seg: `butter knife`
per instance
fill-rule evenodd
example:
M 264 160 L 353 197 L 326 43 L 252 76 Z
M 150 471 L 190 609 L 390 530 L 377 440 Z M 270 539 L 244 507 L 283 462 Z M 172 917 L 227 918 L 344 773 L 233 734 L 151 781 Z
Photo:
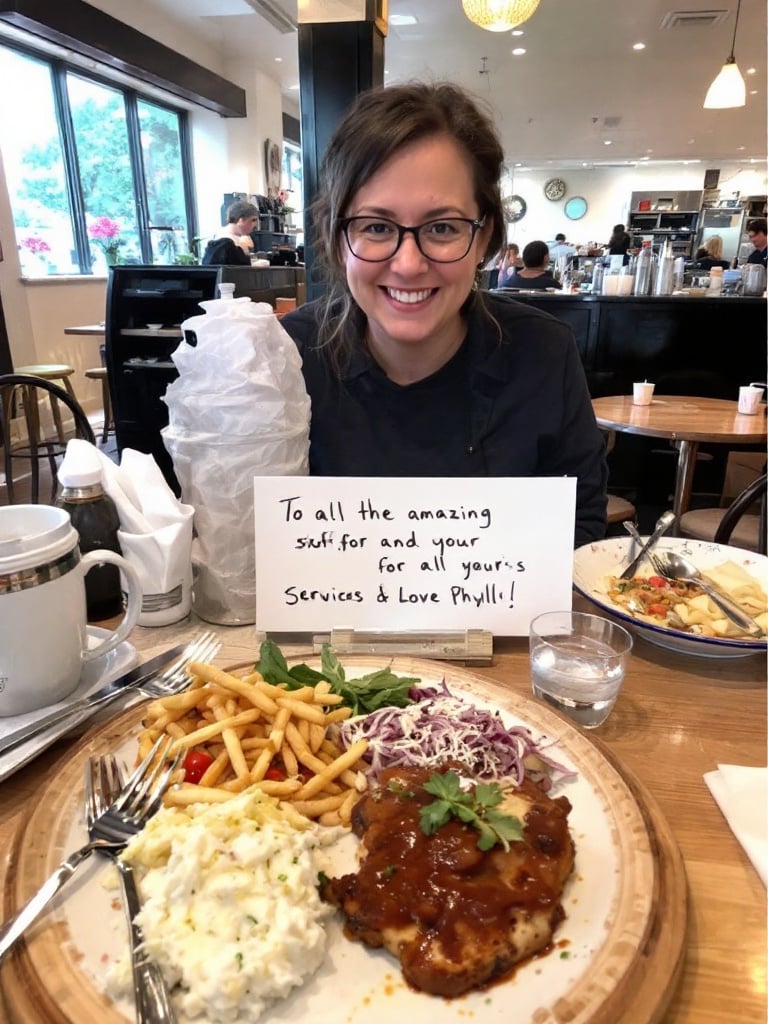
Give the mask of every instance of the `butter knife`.
M 52 726 L 70 717 L 95 708 L 107 703 L 125 691 L 136 688 L 146 682 L 169 665 L 183 653 L 187 643 L 181 643 L 153 657 L 112 681 L 94 693 L 71 704 L 53 711 L 0 739 L 0 754 L 15 748 L 45 731 Z

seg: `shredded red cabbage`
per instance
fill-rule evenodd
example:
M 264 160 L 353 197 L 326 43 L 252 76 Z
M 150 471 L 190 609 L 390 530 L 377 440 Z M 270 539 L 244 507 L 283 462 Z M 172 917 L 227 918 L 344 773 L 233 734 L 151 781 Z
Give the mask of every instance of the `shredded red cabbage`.
M 340 740 L 346 748 L 363 737 L 370 742 L 366 757 L 371 763 L 370 774 L 376 779 L 384 768 L 392 766 L 422 766 L 448 760 L 460 762 L 479 780 L 520 784 L 526 774 L 546 791 L 561 782 L 575 778 L 576 773 L 550 757 L 543 749 L 552 743 L 545 737 L 534 738 L 529 728 L 522 726 L 506 727 L 499 713 L 479 708 L 452 694 L 443 681 L 439 689 L 415 687 L 410 691 L 414 702 L 404 708 L 388 707 L 342 722 L 339 727 Z M 541 763 L 529 763 L 532 756 Z

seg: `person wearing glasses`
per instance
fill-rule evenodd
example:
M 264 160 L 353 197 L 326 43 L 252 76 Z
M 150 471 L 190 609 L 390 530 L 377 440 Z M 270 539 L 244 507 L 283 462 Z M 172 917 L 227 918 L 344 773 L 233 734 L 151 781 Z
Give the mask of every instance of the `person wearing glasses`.
M 494 261 L 504 246 L 506 229 L 499 187 L 505 157 L 493 121 L 470 95 L 451 83 L 413 83 L 363 92 L 339 124 L 323 157 L 317 196 L 311 207 L 315 261 L 326 288 L 322 297 L 284 316 L 281 323 L 299 346 L 311 408 L 309 473 L 342 476 L 519 477 L 567 475 L 577 477 L 576 545 L 604 536 L 607 475 L 603 439 L 596 425 L 585 378 L 571 329 L 559 320 L 501 294 L 477 289 L 479 270 Z
M 748 222 L 747 229 L 749 241 L 753 244 L 754 248 L 747 258 L 747 263 L 756 263 L 764 266 L 768 266 L 768 223 L 766 218 L 756 218 Z

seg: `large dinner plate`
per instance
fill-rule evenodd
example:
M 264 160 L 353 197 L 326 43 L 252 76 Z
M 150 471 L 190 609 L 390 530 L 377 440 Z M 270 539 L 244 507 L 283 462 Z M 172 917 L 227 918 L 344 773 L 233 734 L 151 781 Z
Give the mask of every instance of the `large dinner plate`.
M 614 604 L 609 597 L 607 578 L 618 576 L 627 565 L 636 549 L 631 538 L 612 538 L 582 546 L 575 551 L 573 579 L 577 591 L 621 622 L 629 629 L 656 645 L 682 653 L 718 658 L 740 657 L 767 652 L 767 639 L 740 639 L 697 636 L 684 631 L 640 621 L 622 608 Z M 733 561 L 751 574 L 768 594 L 768 558 L 744 549 L 686 538 L 662 538 L 658 545 L 658 552 L 671 551 L 684 555 L 702 571 L 719 565 L 727 561 Z
M 567 917 L 558 930 L 552 950 L 519 967 L 512 976 L 488 989 L 449 1001 L 411 990 L 402 979 L 398 963 L 385 951 L 374 951 L 344 938 L 339 920 L 330 920 L 327 958 L 318 972 L 301 988 L 262 1017 L 265 1023 L 311 1021 L 316 1024 L 370 1024 L 437 1019 L 443 1024 L 500 1024 L 514 1019 L 519 1024 L 655 1024 L 668 1004 L 683 960 L 686 919 L 686 885 L 681 858 L 668 827 L 650 796 L 595 742 L 548 708 L 466 670 L 415 659 L 395 658 L 391 666 L 398 673 L 419 676 L 426 685 L 444 678 L 452 691 L 481 706 L 498 709 L 508 724 L 521 723 L 555 742 L 551 752 L 578 772 L 577 779 L 561 788 L 573 805 L 570 822 L 577 848 L 576 867 L 562 898 Z M 0 971 L 0 982 L 15 1024 L 127 1024 L 134 1019 L 132 1006 L 113 1003 L 104 993 L 105 966 L 125 949 L 126 928 L 117 892 L 103 884 L 111 868 L 98 857 L 83 867 L 50 913 L 27 936 Z M 83 761 L 85 756 L 119 748 L 132 759 L 139 713 L 136 708 L 90 733 L 49 778 L 28 821 L 15 838 L 3 899 L 4 916 L 16 911 L 68 851 L 86 838 L 81 819 Z M 351 868 L 356 840 L 350 834 L 328 851 L 330 872 Z M 382 658 L 345 658 L 345 667 L 368 671 L 382 665 Z

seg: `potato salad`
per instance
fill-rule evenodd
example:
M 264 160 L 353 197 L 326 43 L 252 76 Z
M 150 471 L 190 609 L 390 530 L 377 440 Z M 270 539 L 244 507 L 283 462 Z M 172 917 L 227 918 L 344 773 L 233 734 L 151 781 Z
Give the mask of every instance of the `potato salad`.
M 338 829 L 322 828 L 253 787 L 225 802 L 163 808 L 130 843 L 122 856 L 136 869 L 144 905 L 138 919 L 143 928 L 148 952 L 158 962 L 171 988 L 175 1007 L 186 1020 L 204 1019 L 208 1024 L 256 1021 L 274 1000 L 281 999 L 315 972 L 325 957 L 326 936 L 322 920 L 333 911 L 319 899 L 317 852 L 337 839 Z M 127 960 L 114 966 L 108 987 L 114 996 L 131 991 L 130 968 Z

